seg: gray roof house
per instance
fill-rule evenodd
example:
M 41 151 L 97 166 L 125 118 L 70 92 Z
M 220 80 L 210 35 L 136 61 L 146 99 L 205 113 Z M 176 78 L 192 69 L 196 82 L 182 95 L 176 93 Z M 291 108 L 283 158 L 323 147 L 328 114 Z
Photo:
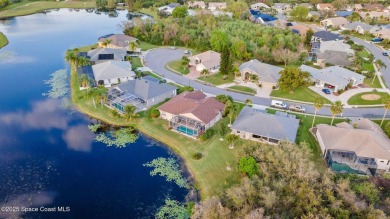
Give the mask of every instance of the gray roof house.
M 309 72 L 313 81 L 315 82 L 317 87 L 323 87 L 327 85 L 334 86 L 335 91 L 341 89 L 345 89 L 348 84 L 351 84 L 352 86 L 356 86 L 363 83 L 365 76 L 361 75 L 357 73 L 341 67 L 337 66 L 333 66 L 322 69 L 318 69 L 305 65 L 301 65 L 300 69 L 303 71 Z
M 319 41 L 323 42 L 325 41 L 342 40 L 344 39 L 344 37 L 338 34 L 335 34 L 331 32 L 327 31 L 318 31 L 313 34 L 312 41 L 316 41 L 315 42 Z
M 269 143 L 273 144 L 277 144 L 281 141 L 287 141 L 295 143 L 296 136 L 299 125 L 299 119 L 289 116 L 283 116 L 283 114 L 273 115 L 260 110 L 255 109 L 245 106 L 241 111 L 232 125 L 232 133 L 237 135 L 244 139 Z
M 169 15 L 171 15 L 173 11 L 176 7 L 181 6 L 181 4 L 177 3 L 171 3 L 165 6 L 160 7 L 157 9 L 161 12 L 164 12 Z
M 338 51 L 325 51 L 325 52 L 317 54 L 317 63 L 319 66 L 324 67 L 328 64 L 347 67 L 351 65 L 352 63 L 350 56 L 348 56 L 348 54 L 344 52 Z
M 94 64 L 95 63 L 99 63 L 111 60 L 120 61 L 124 61 L 127 53 L 126 49 L 106 48 L 98 48 L 88 51 L 87 55 L 90 57 L 90 61 Z
M 104 46 L 104 42 L 108 39 L 110 43 L 105 47 L 114 48 L 123 48 L 127 49 L 129 45 L 130 42 L 136 42 L 137 40 L 136 38 L 122 34 L 108 34 L 110 35 L 103 36 L 98 38 L 99 46 L 102 47 Z
M 331 169 L 337 172 L 347 172 L 368 175 L 374 175 L 378 172 L 389 172 L 390 168 L 390 139 L 386 136 L 378 125 L 368 119 L 361 119 L 350 124 L 345 122 L 337 124 L 333 126 L 322 124 L 317 125 L 313 131 L 320 145 L 323 156 Z
M 102 85 L 109 87 L 113 84 L 119 84 L 119 83 L 134 79 L 136 75 L 132 70 L 132 67 L 130 63 L 126 61 L 107 61 L 109 62 L 105 62 L 98 64 L 92 66 L 93 73 L 97 84 Z
M 381 29 L 380 28 L 379 26 L 374 26 L 361 22 L 352 22 L 347 24 L 346 24 L 341 27 L 340 28 L 340 29 L 345 30 L 352 30 L 357 32 L 358 33 L 363 34 L 366 32 L 373 33 Z
M 124 109 L 126 105 L 133 105 L 138 109 L 135 111 L 141 111 L 149 108 L 152 106 L 162 102 L 168 98 L 176 97 L 176 92 L 177 88 L 171 85 L 165 83 L 161 83 L 147 79 L 141 78 L 136 79 L 122 83 L 117 86 L 110 89 L 107 94 L 109 101 L 110 106 L 114 108 L 123 113 Z
M 258 82 L 261 83 L 267 83 L 275 86 L 278 84 L 278 80 L 280 76 L 279 72 L 283 70 L 283 68 L 264 63 L 261 62 L 255 59 L 254 59 L 239 65 L 239 69 L 241 73 L 241 80 L 246 81 L 250 80 L 250 75 L 257 75 L 258 77 Z

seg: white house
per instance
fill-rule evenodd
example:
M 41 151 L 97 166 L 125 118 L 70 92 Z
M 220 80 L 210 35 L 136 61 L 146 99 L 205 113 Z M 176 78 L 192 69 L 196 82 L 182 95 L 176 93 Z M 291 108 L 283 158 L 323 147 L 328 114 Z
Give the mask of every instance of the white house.
M 209 2 L 209 5 L 208 9 L 212 11 L 219 10 L 223 10 L 227 8 L 227 3 L 225 2 Z
M 264 9 L 268 9 L 271 8 L 267 5 L 261 2 L 253 4 L 250 6 L 251 9 L 256 10 Z
M 93 64 L 92 68 L 95 80 L 98 85 L 103 85 L 107 87 L 111 87 L 111 85 L 115 84 L 119 84 L 119 83 L 134 79 L 136 75 L 132 70 L 132 67 L 130 63 L 126 61 L 109 61 L 94 65 Z

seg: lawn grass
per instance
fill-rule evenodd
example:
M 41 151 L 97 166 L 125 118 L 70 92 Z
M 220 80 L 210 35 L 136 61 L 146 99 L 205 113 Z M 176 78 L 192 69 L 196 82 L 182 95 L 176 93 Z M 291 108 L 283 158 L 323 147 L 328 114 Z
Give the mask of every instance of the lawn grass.
M 0 18 L 4 18 L 11 17 L 27 15 L 36 13 L 45 10 L 49 9 L 62 8 L 95 8 L 96 6 L 96 2 L 94 1 L 23 1 L 23 2 L 15 4 L 10 5 L 3 9 L 0 13 Z
M 234 86 L 228 87 L 228 90 L 241 92 L 251 94 L 253 95 L 257 93 L 257 91 L 252 88 L 247 87 L 243 86 L 236 85 Z
M 145 50 L 153 49 L 159 47 L 159 46 L 151 44 L 148 43 L 143 41 L 140 41 L 139 40 L 138 45 L 137 47 L 141 48 L 142 51 L 147 51 Z
M 188 67 L 184 66 L 181 64 L 181 60 L 173 60 L 175 61 L 171 61 L 167 63 L 166 67 L 173 70 L 174 72 L 186 75 L 187 74 L 190 72 Z
M 353 96 L 346 102 L 351 105 L 370 105 L 383 104 L 383 100 L 390 97 L 390 96 L 388 93 L 384 92 L 363 92 L 365 93 L 360 93 Z M 380 99 L 376 100 L 365 100 L 361 98 L 361 97 L 366 94 L 375 94 L 380 95 Z
M 98 46 L 97 42 L 96 44 L 89 45 L 80 47 L 78 48 L 80 52 L 87 52 L 98 47 Z
M 273 90 L 270 95 L 272 97 L 287 99 L 292 100 L 301 101 L 306 102 L 313 103 L 317 97 L 321 97 L 320 95 L 310 89 L 306 87 L 301 87 L 296 89 L 295 88 L 294 92 L 290 92 L 279 89 L 280 90 Z M 330 104 L 331 102 L 325 98 L 324 99 L 326 104 Z
M 132 57 L 130 63 L 131 61 L 132 69 L 134 70 L 139 67 L 143 67 L 142 62 L 141 64 L 141 59 L 138 57 Z
M 366 78 L 368 77 L 365 78 L 363 83 L 368 87 L 373 88 L 382 88 L 382 87 L 379 81 L 378 77 L 375 77 L 374 83 L 371 82 L 373 82 L 373 78 Z
M 210 83 L 214 85 L 220 85 L 228 83 L 232 83 L 234 79 L 234 76 L 231 74 L 229 74 L 227 78 L 224 81 L 223 76 L 223 75 L 219 73 L 217 73 L 212 75 L 199 77 L 198 80 L 204 81 L 205 82 Z
M 0 33 L 0 50 L 2 48 L 8 44 L 8 40 L 5 35 L 1 32 Z

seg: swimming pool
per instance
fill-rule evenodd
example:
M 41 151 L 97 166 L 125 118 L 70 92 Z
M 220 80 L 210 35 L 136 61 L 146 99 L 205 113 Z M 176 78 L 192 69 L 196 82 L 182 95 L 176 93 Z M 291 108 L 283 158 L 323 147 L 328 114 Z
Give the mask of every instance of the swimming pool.
M 191 136 L 195 136 L 197 135 L 197 131 L 195 130 L 190 129 L 183 126 L 179 126 L 177 127 L 177 131 L 178 131 Z

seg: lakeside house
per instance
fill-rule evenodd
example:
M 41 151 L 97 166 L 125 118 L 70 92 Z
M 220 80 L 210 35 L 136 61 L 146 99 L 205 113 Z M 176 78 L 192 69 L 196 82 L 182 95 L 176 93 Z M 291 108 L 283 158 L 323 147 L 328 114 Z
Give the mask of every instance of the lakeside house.
M 80 88 L 82 90 L 89 88 L 87 87 L 92 87 L 96 86 L 96 82 L 95 77 L 93 73 L 92 66 L 90 65 L 86 65 L 88 66 L 80 66 L 77 70 L 79 80 L 82 76 L 82 75 L 86 75 L 86 76 L 88 80 L 88 85 L 84 87 L 83 87 L 81 83 Z
M 337 66 L 332 66 L 321 69 L 317 69 L 306 65 L 301 65 L 300 69 L 303 71 L 309 72 L 313 81 L 315 82 L 315 87 L 327 87 L 330 85 L 334 91 L 343 90 L 349 85 L 353 86 L 357 86 L 363 83 L 365 76 L 341 67 Z
M 188 1 L 187 3 L 189 8 L 194 8 L 192 9 L 196 8 L 205 9 L 206 7 L 206 5 L 204 1 Z
M 208 97 L 200 91 L 196 91 L 190 92 L 186 91 L 175 97 L 158 107 L 160 114 L 161 118 L 169 121 L 169 126 L 172 130 L 184 135 L 195 138 L 202 134 L 222 118 L 222 113 L 224 109 L 224 104 L 218 101 L 213 97 Z
M 110 106 L 118 110 L 119 112 L 124 113 L 124 108 L 128 105 L 132 105 L 136 107 L 137 112 L 148 109 L 152 106 L 160 103 L 164 101 L 168 98 L 176 97 L 176 92 L 177 88 L 171 85 L 165 83 L 161 83 L 157 80 L 154 80 L 147 77 L 142 77 L 144 78 L 140 78 L 122 83 L 117 86 L 113 87 L 107 92 L 107 96 Z
M 350 124 L 345 122 L 337 124 L 333 126 L 322 124 L 318 125 L 312 130 L 321 148 L 323 158 L 333 171 L 345 173 L 354 173 L 368 175 L 374 175 L 379 172 L 389 172 L 390 164 L 390 140 L 376 123 L 373 122 L 368 119 L 361 119 Z
M 127 53 L 126 49 L 104 48 L 98 48 L 88 51 L 87 56 L 90 57 L 90 60 L 92 64 L 96 64 L 109 61 L 124 61 L 126 58 Z
M 345 30 L 351 30 L 356 32 L 360 34 L 370 33 L 374 33 L 379 30 L 380 30 L 380 28 L 379 26 L 375 26 L 367 24 L 363 22 L 352 22 L 340 27 L 340 29 Z
M 169 4 L 158 8 L 158 11 L 163 12 L 168 15 L 171 15 L 173 11 L 176 7 L 181 6 L 181 4 L 177 3 L 171 3 Z
M 99 47 L 115 48 L 120 49 L 128 49 L 130 43 L 132 42 L 136 42 L 137 40 L 136 38 L 122 34 L 108 34 L 110 35 L 103 36 L 98 38 L 98 43 Z M 105 44 L 106 42 L 110 42 L 106 45 Z
M 215 73 L 218 72 L 220 64 L 221 58 L 221 57 L 220 53 L 209 50 L 205 52 L 189 57 L 190 63 L 189 61 L 189 65 L 195 67 L 196 70 L 200 72 L 205 69 L 211 73 Z
M 269 9 L 270 7 L 267 5 L 261 2 L 260 2 L 250 5 L 250 9 L 257 10 L 265 9 Z
M 276 87 L 278 83 L 278 78 L 279 80 L 280 76 L 279 72 L 283 70 L 283 68 L 264 63 L 261 62 L 255 59 L 253 59 L 240 65 L 239 68 L 241 75 L 241 80 L 244 81 L 251 81 L 251 75 L 255 75 L 259 84 L 274 86 Z
M 277 114 L 269 114 L 264 111 L 252 108 L 245 106 L 241 111 L 237 117 L 232 125 L 232 134 L 237 134 L 240 138 L 255 141 L 268 143 L 273 144 L 277 144 L 282 141 L 289 141 L 287 142 L 295 143 L 297 133 L 299 126 L 299 121 L 294 115 L 290 115 L 286 113 L 281 112 L 277 112 Z
M 227 8 L 227 3 L 225 2 L 209 2 L 208 9 L 212 11 L 219 10 L 223 10 Z
M 126 61 L 108 61 L 99 64 L 93 65 L 92 64 L 92 68 L 95 80 L 98 85 L 103 85 L 107 87 L 111 87 L 114 84 L 118 84 L 122 82 L 125 82 L 129 80 L 134 80 L 136 74 L 132 71 L 132 67 L 130 63 Z
M 337 28 L 344 25 L 349 23 L 349 22 L 346 18 L 342 17 L 331 17 L 333 18 L 328 18 L 320 21 L 320 25 L 326 27 L 330 27 Z

